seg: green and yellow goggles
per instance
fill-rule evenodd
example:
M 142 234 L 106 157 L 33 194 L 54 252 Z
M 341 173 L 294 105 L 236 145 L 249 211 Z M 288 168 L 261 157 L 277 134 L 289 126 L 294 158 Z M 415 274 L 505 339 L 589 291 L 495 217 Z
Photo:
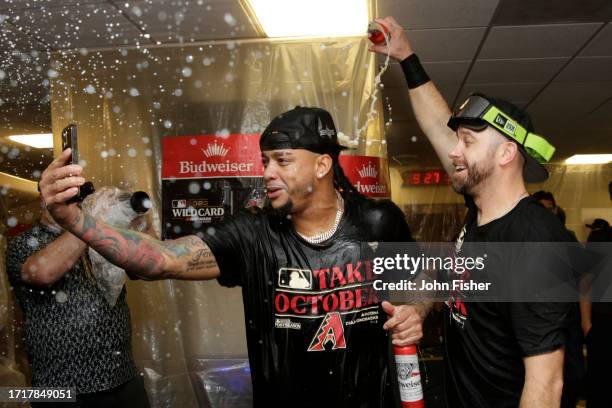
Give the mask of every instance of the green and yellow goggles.
M 448 126 L 455 131 L 462 126 L 478 131 L 484 130 L 487 126 L 491 126 L 523 148 L 522 152 L 526 160 L 524 176 L 525 180 L 531 182 L 537 182 L 544 181 L 548 176 L 548 172 L 542 165 L 550 160 L 556 148 L 543 137 L 528 130 L 516 120 L 496 106 L 485 96 L 481 94 L 472 94 L 466 100 L 452 115 L 448 122 Z

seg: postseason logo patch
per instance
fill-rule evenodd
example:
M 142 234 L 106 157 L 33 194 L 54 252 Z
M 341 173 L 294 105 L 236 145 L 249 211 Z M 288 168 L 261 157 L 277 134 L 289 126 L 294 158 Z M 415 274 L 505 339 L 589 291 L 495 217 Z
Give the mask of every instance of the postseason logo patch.
M 500 114 L 497 114 L 497 115 L 494 120 L 494 122 L 506 131 L 514 135 L 516 130 L 516 124 L 511 120 L 506 118 Z

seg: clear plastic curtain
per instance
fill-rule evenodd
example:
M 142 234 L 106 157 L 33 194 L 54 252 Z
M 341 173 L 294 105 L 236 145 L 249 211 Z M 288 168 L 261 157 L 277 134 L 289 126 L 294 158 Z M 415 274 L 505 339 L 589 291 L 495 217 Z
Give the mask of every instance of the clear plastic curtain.
M 569 166 L 562 164 L 552 164 L 547 166 L 550 173 L 549 179 L 544 183 L 527 185 L 528 192 L 533 193 L 539 190 L 549 191 L 553 194 L 557 205 L 566 212 L 566 228 L 575 232 L 579 241 L 585 241 L 590 231 L 585 225 L 595 218 L 603 218 L 612 223 L 612 206 L 608 192 L 608 184 L 612 179 L 612 164 Z M 463 225 L 465 210 L 463 197 L 453 192 L 451 186 L 411 186 L 404 184 L 403 176 L 416 168 L 394 167 L 390 171 L 393 201 L 401 207 L 406 215 L 415 237 L 418 241 L 448 241 L 453 239 Z
M 344 39 L 335 41 L 311 42 L 296 41 L 286 42 L 261 41 L 227 42 L 185 46 L 179 48 L 127 49 L 67 53 L 55 55 L 52 76 L 52 124 L 58 154 L 61 129 L 71 122 L 78 125 L 79 150 L 87 178 L 97 186 L 110 185 L 148 191 L 153 198 L 157 229 L 159 233 L 161 138 L 182 135 L 260 133 L 272 117 L 297 105 L 322 107 L 332 112 L 339 131 L 353 139 L 357 128 L 363 126 L 370 103 L 368 99 L 374 89 L 375 58 L 367 50 L 366 39 Z M 227 387 L 222 387 L 222 372 L 234 373 L 234 378 L 248 378 L 243 308 L 240 289 L 221 288 L 216 282 L 183 282 L 177 281 L 137 282 L 128 283 L 128 300 L 132 314 L 133 344 L 137 365 L 143 368 L 146 384 L 153 406 L 176 407 L 203 406 L 240 406 L 240 401 L 248 406 L 249 385 L 240 383 L 231 399 L 226 398 Z M 378 102 L 376 118 L 361 137 L 353 153 L 386 157 L 382 112 Z

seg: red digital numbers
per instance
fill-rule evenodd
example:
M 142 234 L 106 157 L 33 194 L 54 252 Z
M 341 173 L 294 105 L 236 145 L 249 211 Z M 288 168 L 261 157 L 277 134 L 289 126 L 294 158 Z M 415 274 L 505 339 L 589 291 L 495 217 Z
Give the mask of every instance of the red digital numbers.
M 431 170 L 427 171 L 407 171 L 402 174 L 405 186 L 417 186 L 440 185 L 450 185 L 451 181 L 450 176 L 442 170 Z

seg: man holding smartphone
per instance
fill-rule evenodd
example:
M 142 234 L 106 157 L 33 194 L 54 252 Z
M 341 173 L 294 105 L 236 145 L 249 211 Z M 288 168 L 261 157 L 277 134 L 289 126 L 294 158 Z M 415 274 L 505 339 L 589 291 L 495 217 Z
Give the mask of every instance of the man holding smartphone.
M 59 223 L 127 272 L 146 279 L 218 280 L 223 286 L 242 286 L 254 403 L 256 407 L 286 406 L 301 407 L 325 406 L 382 408 L 395 406 L 393 380 L 389 371 L 390 341 L 397 345 L 413 344 L 422 337 L 422 321 L 426 312 L 426 305 L 394 305 L 383 301 L 373 288 L 374 274 L 360 243 L 376 241 L 412 241 L 410 231 L 400 209 L 389 201 L 372 201 L 358 193 L 344 174 L 337 159 L 343 147 L 338 144 L 335 126 L 329 112 L 319 108 L 297 107 L 274 118 L 260 137 L 260 145 L 269 205 L 261 213 L 244 212 L 210 228 L 202 239 L 192 236 L 161 242 L 140 234 L 111 227 L 83 213 L 74 205 L 66 204 L 84 181 L 81 166 L 65 165 L 70 153 L 66 151 L 43 172 L 40 185 L 48 208 Z

